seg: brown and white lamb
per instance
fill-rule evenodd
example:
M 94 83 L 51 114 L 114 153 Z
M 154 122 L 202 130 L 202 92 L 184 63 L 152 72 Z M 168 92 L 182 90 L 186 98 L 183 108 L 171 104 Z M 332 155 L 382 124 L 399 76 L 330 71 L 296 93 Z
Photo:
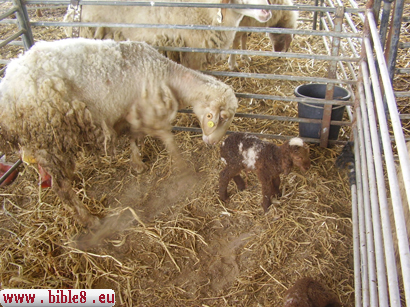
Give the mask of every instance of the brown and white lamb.
M 262 207 L 266 213 L 271 203 L 271 197 L 281 195 L 279 188 L 280 184 L 280 174 L 289 174 L 293 166 L 298 166 L 302 171 L 306 171 L 310 168 L 309 146 L 299 138 L 293 138 L 287 141 L 283 145 L 278 146 L 270 142 L 261 141 L 258 137 L 242 133 L 233 133 L 227 137 L 221 146 L 220 151 L 221 159 L 228 165 L 221 171 L 219 179 L 219 196 L 222 201 L 228 201 L 228 196 L 227 189 L 229 181 L 233 179 L 239 190 L 244 190 L 246 186 L 245 182 L 240 176 L 240 172 L 243 170 L 255 172 L 262 186 L 262 197 L 263 195 Z
M 310 277 L 305 277 L 296 281 L 293 287 L 287 290 L 285 294 L 283 307 L 341 307 L 342 305 L 336 295 L 318 281 Z

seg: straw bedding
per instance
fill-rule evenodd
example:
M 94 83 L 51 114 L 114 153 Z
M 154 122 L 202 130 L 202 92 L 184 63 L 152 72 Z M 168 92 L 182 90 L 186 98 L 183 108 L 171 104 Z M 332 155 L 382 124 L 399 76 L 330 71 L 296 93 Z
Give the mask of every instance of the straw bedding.
M 131 171 L 129 161 L 130 150 L 125 139 L 120 138 L 116 156 L 94 156 L 84 151 L 79 155 L 73 188 L 92 213 L 105 218 L 102 228 L 91 232 L 77 224 L 72 215 L 51 190 L 38 188 L 38 169 L 29 165 L 22 166 L 18 177 L 13 184 L 0 190 L 0 284 L 4 288 L 109 288 L 116 291 L 116 306 L 280 306 L 286 289 L 302 276 L 316 277 L 333 290 L 345 306 L 353 306 L 354 298 L 350 189 L 345 172 L 340 172 L 333 166 L 341 146 L 327 148 L 311 145 L 312 168 L 304 174 L 296 170 L 282 179 L 282 197 L 277 200 L 265 216 L 261 207 L 261 186 L 253 173 L 247 173 L 248 189 L 239 193 L 232 182 L 228 189 L 232 199 L 224 204 L 217 198 L 218 176 L 223 167 L 218 146 L 210 147 L 202 142 L 200 135 L 186 132 L 176 132 L 174 137 L 190 170 L 182 173 L 176 170 L 161 141 L 146 137 L 142 151 L 144 159 L 151 166 L 145 174 L 137 175 Z M 327 76 L 327 64 L 310 60 L 263 58 L 254 57 L 252 63 L 239 62 L 240 71 L 313 76 Z M 269 81 L 254 79 L 223 78 L 239 92 L 292 96 L 297 82 Z M 299 133 L 295 123 L 235 118 L 230 130 L 295 136 Z M 239 112 L 292 116 L 297 117 L 296 103 L 265 100 L 240 99 Z M 321 37 L 296 37 L 291 47 L 292 52 L 325 53 Z M 64 37 L 60 29 L 34 28 L 36 39 L 58 39 Z M 253 34 L 250 43 L 253 49 L 270 49 L 268 39 L 263 35 Z M 197 121 L 189 114 L 179 114 L 174 125 L 198 127 Z M 61 19 L 65 10 L 56 11 L 44 10 L 44 20 Z M 344 126 L 339 139 L 349 140 L 350 128 Z M 221 62 L 211 70 L 228 70 L 227 63 Z M 13 47 L 3 53 L 15 54 L 19 51 Z M 19 156 L 10 154 L 7 159 L 14 162 Z

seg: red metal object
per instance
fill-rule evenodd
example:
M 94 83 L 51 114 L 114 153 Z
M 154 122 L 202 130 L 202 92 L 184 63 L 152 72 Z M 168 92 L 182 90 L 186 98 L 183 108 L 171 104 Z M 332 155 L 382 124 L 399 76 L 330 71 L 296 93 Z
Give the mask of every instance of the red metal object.
M 11 184 L 15 179 L 16 178 L 19 171 L 17 169 L 18 165 L 21 164 L 21 160 L 20 160 L 14 164 L 4 162 L 0 162 L 0 187 L 2 187 Z
M 41 180 L 40 184 L 41 188 L 45 188 L 52 187 L 52 177 L 42 168 L 40 164 L 38 164 L 38 169 L 40 174 Z

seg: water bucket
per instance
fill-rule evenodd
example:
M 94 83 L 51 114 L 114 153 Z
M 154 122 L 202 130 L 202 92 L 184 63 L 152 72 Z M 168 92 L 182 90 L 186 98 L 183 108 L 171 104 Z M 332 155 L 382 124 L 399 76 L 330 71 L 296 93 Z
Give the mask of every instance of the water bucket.
M 305 84 L 297 87 L 294 92 L 295 96 L 305 98 L 325 99 L 326 93 L 326 84 Z M 323 119 L 323 114 L 324 104 L 315 104 L 300 102 L 298 102 L 298 118 Z M 320 138 L 321 124 L 309 123 L 299 123 L 299 134 L 301 137 L 316 138 Z M 346 89 L 336 86 L 335 85 L 333 99 L 345 101 L 349 100 L 351 95 Z M 333 105 L 332 108 L 331 120 L 342 121 L 345 108 L 344 105 Z M 329 138 L 331 140 L 337 140 L 339 134 L 340 126 L 336 125 L 330 125 Z

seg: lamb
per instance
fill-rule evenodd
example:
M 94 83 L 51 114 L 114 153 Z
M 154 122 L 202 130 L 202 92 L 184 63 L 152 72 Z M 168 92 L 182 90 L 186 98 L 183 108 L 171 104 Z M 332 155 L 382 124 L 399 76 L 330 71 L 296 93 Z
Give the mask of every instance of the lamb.
M 103 41 L 79 38 L 62 40 L 53 42 L 39 42 L 21 57 L 12 61 L 7 67 L 6 74 L 0 85 L 0 146 L 4 150 L 7 144 L 16 149 L 21 149 L 22 159 L 27 162 L 37 162 L 46 173 L 50 174 L 52 187 L 63 203 L 76 210 L 80 222 L 88 226 L 98 225 L 98 219 L 90 214 L 72 190 L 70 180 L 73 175 L 76 154 L 83 148 L 89 151 L 110 153 L 117 134 L 128 133 L 131 143 L 131 163 L 137 172 L 142 172 L 146 167 L 141 159 L 136 142 L 137 138 L 144 135 L 151 135 L 162 140 L 172 156 L 178 159 L 179 151 L 174 141 L 170 123 L 175 117 L 178 110 L 192 105 L 203 131 L 203 141 L 208 144 L 215 144 L 222 138 L 233 119 L 238 103 L 233 90 L 227 85 L 211 76 L 205 75 L 177 64 L 161 55 L 153 48 L 142 42 L 117 42 L 110 40 Z
M 240 23 L 238 27 L 259 27 L 282 28 L 286 28 L 295 29 L 297 26 L 298 11 L 278 10 L 274 10 L 272 12 L 272 16 L 266 23 L 261 23 L 254 19 L 245 16 Z M 272 52 L 286 52 L 289 48 L 293 38 L 292 34 L 267 33 L 270 39 L 272 46 Z M 247 34 L 246 32 L 237 31 L 232 45 L 232 49 L 239 49 L 239 44 L 241 44 L 242 50 L 246 50 Z M 234 53 L 229 56 L 228 62 L 230 70 L 234 70 L 237 68 L 236 57 Z M 271 5 L 293 5 L 292 0 L 270 0 Z M 241 58 L 247 62 L 252 61 L 250 57 L 242 54 Z
M 204 8 L 166 7 L 122 6 L 83 6 L 81 12 L 81 21 L 87 22 L 156 24 L 202 25 L 209 26 L 216 26 L 237 27 L 244 16 L 248 16 L 262 22 L 266 22 L 271 16 L 271 12 L 263 9 L 230 9 Z M 144 41 L 154 46 L 188 47 L 200 48 L 228 49 L 232 44 L 235 35 L 235 31 L 158 29 L 148 28 L 115 28 L 111 27 L 89 28 L 82 27 L 79 32 L 81 37 L 100 39 L 114 38 L 116 40 Z M 214 53 L 180 52 L 165 52 L 168 57 L 192 69 L 205 69 L 208 64 L 213 64 L 222 57 Z M 222 3 L 264 5 L 269 5 L 268 0 L 223 0 Z M 73 21 L 75 14 L 75 10 L 69 8 L 65 17 L 64 21 Z M 170 0 L 176 2 L 201 2 L 189 0 Z M 221 0 L 208 0 L 209 3 L 219 3 Z M 71 36 L 71 27 L 67 34 Z M 159 0 L 158 3 L 169 0 Z
M 271 197 L 276 196 L 280 196 L 280 173 L 289 174 L 293 166 L 298 166 L 302 171 L 306 171 L 310 168 L 309 147 L 299 138 L 293 138 L 279 146 L 272 143 L 263 141 L 256 137 L 241 133 L 233 133 L 227 137 L 221 146 L 220 151 L 221 159 L 228 165 L 220 172 L 219 183 L 219 196 L 221 200 L 228 201 L 227 186 L 232 177 L 239 190 L 244 190 L 246 186 L 244 181 L 240 176 L 241 170 L 254 171 L 257 175 L 262 187 L 262 193 L 263 197 L 262 206 L 266 214 L 271 203 Z
M 285 294 L 283 307 L 341 307 L 342 305 L 336 295 L 316 280 L 310 277 L 305 277 L 296 281 L 293 287 L 287 290 Z

